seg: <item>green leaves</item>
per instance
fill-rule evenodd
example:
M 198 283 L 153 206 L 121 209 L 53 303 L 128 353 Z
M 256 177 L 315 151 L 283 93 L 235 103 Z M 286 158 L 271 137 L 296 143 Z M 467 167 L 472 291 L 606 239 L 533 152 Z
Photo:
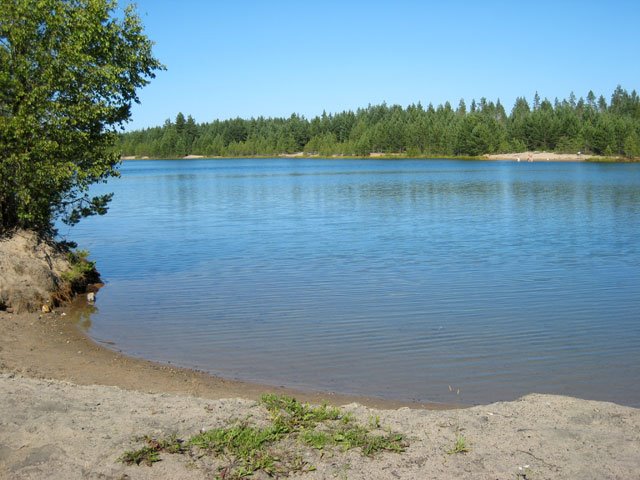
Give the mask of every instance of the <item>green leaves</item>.
M 152 55 L 152 43 L 144 34 L 140 20 L 129 6 L 121 18 L 114 18 L 115 0 L 5 0 L 0 5 L 0 178 L 0 230 L 21 227 L 50 232 L 55 219 L 59 217 L 72 224 L 84 216 L 105 213 L 110 196 L 90 198 L 86 193 L 90 185 L 116 175 L 119 160 L 113 149 L 117 128 L 129 120 L 131 102 L 138 102 L 137 90 L 147 84 L 157 70 L 164 68 Z

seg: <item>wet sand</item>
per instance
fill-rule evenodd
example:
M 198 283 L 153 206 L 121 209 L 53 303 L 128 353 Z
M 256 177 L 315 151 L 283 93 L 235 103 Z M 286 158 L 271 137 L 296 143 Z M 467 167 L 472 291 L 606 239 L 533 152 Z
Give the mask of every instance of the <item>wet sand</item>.
M 0 372 L 18 373 L 32 377 L 67 381 L 82 385 L 105 385 L 152 393 L 172 393 L 196 396 L 211 399 L 234 397 L 257 399 L 264 393 L 276 393 L 292 395 L 303 401 L 338 405 L 354 402 L 377 408 L 395 408 L 404 407 L 438 409 L 455 407 L 450 405 L 411 403 L 336 394 L 331 392 L 310 392 L 245 382 L 216 377 L 204 372 L 154 362 L 128 356 L 96 343 L 85 334 L 79 326 L 78 307 L 68 307 L 46 314 L 10 314 L 0 311 Z

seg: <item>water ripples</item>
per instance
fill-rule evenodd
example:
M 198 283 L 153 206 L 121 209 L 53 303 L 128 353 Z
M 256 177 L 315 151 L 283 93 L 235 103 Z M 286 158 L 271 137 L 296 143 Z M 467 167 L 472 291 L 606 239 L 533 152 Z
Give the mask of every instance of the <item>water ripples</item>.
M 640 165 L 483 163 L 442 161 L 201 160 L 124 162 L 122 178 L 102 187 L 117 194 L 107 217 L 86 219 L 69 236 L 91 252 L 108 284 L 99 294 L 89 333 L 98 340 L 112 342 L 127 353 L 207 370 L 220 375 L 276 384 L 406 400 L 473 403 L 509 399 L 531 392 L 562 393 L 640 406 L 640 321 Z

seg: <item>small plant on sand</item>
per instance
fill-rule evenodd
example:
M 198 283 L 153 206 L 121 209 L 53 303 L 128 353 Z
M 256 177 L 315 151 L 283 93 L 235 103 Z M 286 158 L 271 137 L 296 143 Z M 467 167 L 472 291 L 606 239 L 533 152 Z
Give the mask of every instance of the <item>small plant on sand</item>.
M 278 458 L 266 448 L 279 439 L 280 432 L 273 428 L 261 428 L 249 426 L 245 422 L 228 427 L 209 430 L 195 436 L 188 440 L 187 444 L 217 456 L 223 455 L 234 459 L 233 464 L 222 469 L 227 472 L 224 478 L 229 478 L 229 474 L 235 474 L 239 479 L 256 471 L 261 470 L 271 476 L 280 472 L 277 464 Z
M 156 462 L 160 461 L 159 451 L 147 446 L 136 450 L 127 451 L 120 457 L 120 461 L 128 465 L 136 464 L 137 465 L 143 464 L 149 466 Z
M 95 262 L 90 261 L 88 260 L 89 252 L 86 250 L 75 250 L 77 251 L 72 251 L 67 254 L 67 258 L 71 267 L 71 269 L 63 273 L 62 276 L 63 280 L 73 284 L 73 283 L 81 281 L 88 275 L 94 273 L 95 269 Z
M 385 435 L 380 435 L 372 434 L 367 428 L 357 425 L 349 425 L 332 432 L 331 438 L 332 442 L 346 451 L 355 448 L 361 448 L 362 453 L 367 456 L 372 456 L 377 453 L 383 451 L 389 451 L 399 453 L 404 451 L 406 447 L 402 435 L 390 432 Z
M 359 447 L 364 455 L 370 456 L 383 450 L 397 452 L 403 452 L 406 446 L 401 435 L 392 433 L 385 435 L 375 435 L 367 428 L 355 423 L 351 415 L 342 413 L 339 408 L 324 406 L 312 407 L 307 404 L 302 404 L 289 397 L 272 395 L 264 395 L 262 401 L 271 413 L 274 425 L 290 433 L 298 433 L 298 438 L 305 444 L 317 449 L 322 449 L 332 446 L 337 446 L 346 451 L 355 448 Z M 318 424 L 324 422 L 324 430 L 315 430 Z M 377 424 L 374 428 L 380 428 L 378 417 Z
M 469 452 L 469 448 L 467 444 L 466 440 L 463 435 L 458 435 L 456 438 L 453 448 L 447 451 L 447 454 L 450 454 L 465 453 Z
M 126 452 L 121 456 L 119 460 L 128 465 L 136 464 L 137 465 L 143 464 L 150 466 L 154 463 L 160 461 L 160 452 L 175 453 L 184 453 L 185 451 L 182 441 L 173 436 L 167 438 L 159 441 L 148 436 L 141 437 L 147 445 L 140 449 Z
M 373 433 L 370 428 L 357 424 L 351 415 L 343 412 L 338 408 L 325 405 L 313 406 L 301 403 L 291 397 L 265 394 L 260 401 L 270 415 L 272 421 L 266 426 L 250 425 L 247 421 L 237 422 L 226 427 L 207 430 L 184 441 L 171 437 L 165 440 L 158 440 L 145 437 L 146 446 L 138 450 L 126 452 L 119 459 L 126 464 L 150 465 L 160 460 L 160 453 L 195 453 L 201 456 L 209 454 L 216 457 L 228 459 L 228 463 L 218 468 L 218 478 L 231 479 L 245 478 L 258 472 L 275 477 L 287 476 L 295 472 L 307 472 L 316 469 L 305 460 L 303 448 L 308 447 L 320 450 L 335 447 L 345 450 L 360 448 L 363 455 L 372 456 L 380 451 L 403 452 L 407 445 L 401 434 L 387 432 L 383 435 Z M 381 428 L 378 420 L 375 428 Z
M 380 419 L 379 415 L 374 415 L 376 416 L 371 416 L 369 419 L 369 424 L 371 427 L 372 428 L 377 429 L 381 427 Z
M 318 423 L 330 420 L 338 420 L 345 417 L 338 408 L 325 405 L 314 407 L 299 402 L 292 397 L 270 394 L 266 394 L 261 397 L 261 402 L 271 414 L 274 424 L 289 432 L 295 431 L 304 428 L 314 428 Z

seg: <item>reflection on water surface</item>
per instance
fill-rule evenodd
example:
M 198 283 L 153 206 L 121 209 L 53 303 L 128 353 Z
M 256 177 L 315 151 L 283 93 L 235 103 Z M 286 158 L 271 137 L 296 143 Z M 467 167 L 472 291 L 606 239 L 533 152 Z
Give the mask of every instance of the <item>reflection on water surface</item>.
M 102 187 L 117 194 L 107 217 L 86 219 L 68 234 L 91 253 L 108 285 L 98 293 L 97 312 L 86 318 L 90 335 L 134 355 L 205 369 L 224 376 L 292 386 L 408 400 L 475 403 L 514 398 L 531 391 L 558 393 L 640 405 L 640 321 L 640 164 L 505 163 L 405 160 L 259 160 L 135 161 L 123 163 L 122 178 Z

